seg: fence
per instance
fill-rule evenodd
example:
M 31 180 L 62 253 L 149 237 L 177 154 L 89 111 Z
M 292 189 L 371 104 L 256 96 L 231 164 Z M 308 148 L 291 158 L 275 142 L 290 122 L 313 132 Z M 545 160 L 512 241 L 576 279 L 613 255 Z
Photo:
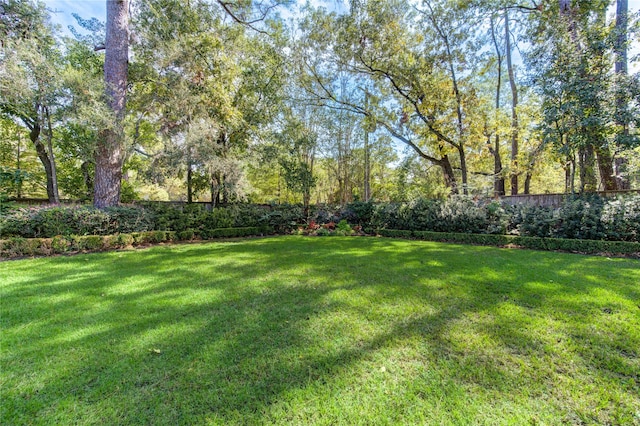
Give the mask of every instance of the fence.
M 525 205 L 549 207 L 559 207 L 566 198 L 576 195 L 585 195 L 583 194 L 576 194 L 565 193 L 561 194 L 526 194 L 502 197 L 501 200 L 506 203 L 512 205 Z M 618 191 L 601 191 L 593 193 L 603 197 L 615 197 L 619 195 L 640 194 L 640 190 L 622 190 Z

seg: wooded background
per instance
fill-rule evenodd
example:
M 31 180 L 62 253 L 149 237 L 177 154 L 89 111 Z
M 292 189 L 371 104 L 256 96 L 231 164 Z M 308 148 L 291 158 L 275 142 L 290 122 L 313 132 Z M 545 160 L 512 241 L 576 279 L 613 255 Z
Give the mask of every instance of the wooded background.
M 627 190 L 640 188 L 640 145 L 638 135 L 640 87 L 636 55 L 627 53 L 638 43 L 638 13 L 629 13 L 627 1 L 533 1 L 477 0 L 466 2 L 430 0 L 412 2 L 352 0 L 319 7 L 271 0 L 249 2 L 153 0 L 108 0 L 106 22 L 80 15 L 70 34 L 54 26 L 43 2 L 6 0 L 0 1 L 0 192 L 2 197 L 45 197 L 54 204 L 65 198 L 92 201 L 98 208 L 138 199 L 205 201 L 215 204 L 242 201 L 258 203 L 347 203 L 355 200 L 406 201 L 421 197 L 445 197 L 451 194 L 487 196 Z

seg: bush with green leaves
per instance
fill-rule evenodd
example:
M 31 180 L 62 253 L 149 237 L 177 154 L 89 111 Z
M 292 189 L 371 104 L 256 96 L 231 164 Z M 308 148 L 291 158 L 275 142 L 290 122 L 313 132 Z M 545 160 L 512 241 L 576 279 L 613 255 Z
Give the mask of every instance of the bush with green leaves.
M 339 236 L 349 236 L 353 234 L 354 232 L 352 228 L 347 221 L 343 219 L 336 225 L 335 234 Z
M 19 236 L 28 238 L 41 237 L 52 237 L 58 235 L 106 235 L 118 233 L 125 233 L 135 231 L 144 231 L 152 229 L 154 225 L 152 218 L 146 210 L 134 207 L 114 207 L 102 210 L 86 206 L 55 206 L 53 207 L 36 207 L 16 209 L 3 216 L 0 220 L 0 237 L 11 236 Z
M 640 241 L 640 195 L 633 197 L 619 197 L 608 202 L 603 206 L 601 220 L 604 232 L 608 240 L 631 241 Z
M 557 211 L 552 237 L 558 238 L 599 240 L 605 238 L 605 230 L 601 220 L 602 211 L 605 201 L 602 197 L 588 195 L 586 196 L 572 197 L 567 199 Z

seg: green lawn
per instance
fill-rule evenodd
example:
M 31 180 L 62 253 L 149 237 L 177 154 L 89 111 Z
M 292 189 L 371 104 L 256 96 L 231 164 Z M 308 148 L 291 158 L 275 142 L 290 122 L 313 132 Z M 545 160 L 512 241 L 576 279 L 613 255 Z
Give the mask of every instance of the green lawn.
M 640 261 L 577 255 L 372 238 L 274 238 L 156 247 L 143 250 L 0 262 L 0 424 L 325 424 L 329 425 L 440 424 L 640 424 Z

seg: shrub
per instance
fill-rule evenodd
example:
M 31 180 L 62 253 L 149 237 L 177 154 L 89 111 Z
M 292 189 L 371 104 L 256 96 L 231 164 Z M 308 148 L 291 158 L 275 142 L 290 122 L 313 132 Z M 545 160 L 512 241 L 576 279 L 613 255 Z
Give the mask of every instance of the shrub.
M 555 221 L 554 213 L 553 209 L 544 207 L 532 207 L 527 206 L 518 208 L 516 215 L 519 223 L 516 225 L 520 235 L 524 236 L 539 237 L 543 238 L 551 236 Z
M 59 254 L 67 252 L 71 248 L 72 241 L 63 236 L 57 235 L 52 238 L 51 246 L 53 253 Z
M 193 229 L 186 229 L 188 230 L 177 232 L 176 235 L 178 240 L 187 241 L 193 240 L 195 236 L 195 233 Z
M 119 206 L 107 208 L 103 211 L 108 217 L 108 225 L 106 231 L 107 234 L 120 233 L 127 233 L 153 230 L 154 226 L 153 215 L 147 210 L 141 207 Z
M 605 236 L 604 227 L 600 219 L 602 213 L 604 202 L 601 197 L 588 195 L 588 196 L 573 197 L 566 200 L 557 212 L 557 219 L 551 236 L 558 238 L 579 239 L 601 239 Z
M 102 249 L 104 245 L 103 237 L 96 235 L 89 235 L 85 236 L 72 236 L 72 248 L 78 251 L 96 251 Z
M 608 240 L 632 241 L 640 241 L 640 195 L 630 197 L 619 197 L 616 199 L 608 201 L 603 207 L 601 219 L 605 235 Z
M 118 234 L 117 237 L 117 241 L 120 247 L 128 247 L 134 244 L 134 240 L 131 234 Z
M 148 241 L 152 243 L 159 243 L 164 242 L 170 240 L 170 235 L 169 231 L 152 231 L 148 232 L 149 237 Z
M 306 220 L 302 207 L 297 205 L 279 205 L 266 214 L 265 215 L 262 220 L 262 225 L 267 225 L 278 233 L 282 233 L 285 234 L 298 227 L 298 225 L 304 224 Z
M 230 226 L 237 227 L 254 227 L 263 225 L 265 222 L 265 216 L 267 216 L 271 209 L 268 206 L 249 204 L 238 204 L 227 207 L 226 209 L 233 220 L 233 224 Z
M 341 218 L 346 220 L 351 223 L 357 224 L 361 226 L 367 225 L 371 223 L 375 210 L 375 205 L 372 201 L 364 202 L 360 201 L 356 201 L 348 204 L 340 216 Z
M 229 228 L 233 226 L 234 220 L 228 210 L 223 208 L 218 208 L 206 213 L 205 213 L 199 218 L 198 223 L 198 228 L 202 230 L 207 230 L 219 228 Z
M 346 220 L 343 219 L 337 224 L 336 229 L 336 235 L 344 236 L 348 236 L 352 235 L 354 231 L 353 230 Z
M 324 228 L 320 228 L 316 231 L 316 235 L 319 236 L 327 236 L 331 235 L 330 229 L 322 227 Z

